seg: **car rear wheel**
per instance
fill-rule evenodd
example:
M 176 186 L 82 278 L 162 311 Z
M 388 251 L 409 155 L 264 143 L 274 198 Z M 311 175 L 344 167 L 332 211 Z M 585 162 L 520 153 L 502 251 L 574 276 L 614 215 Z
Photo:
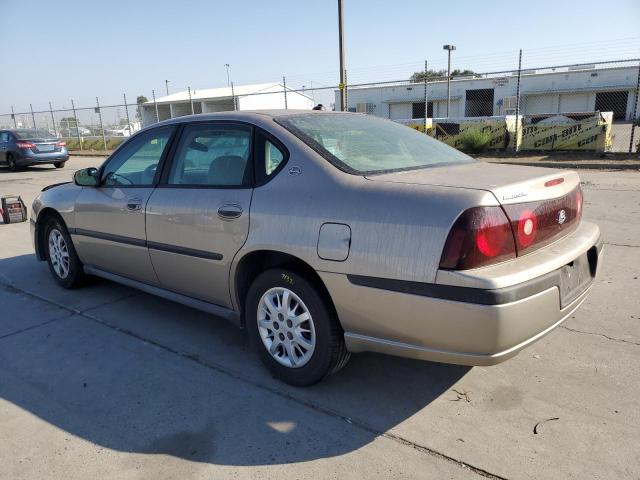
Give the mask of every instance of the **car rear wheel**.
M 54 163 L 55 168 L 60 169 L 60 168 L 64 168 L 66 162 L 56 162 L 58 163 Z
M 18 167 L 12 155 L 7 155 L 7 164 L 9 169 L 14 172 L 18 170 Z
M 304 386 L 313 384 L 344 366 L 350 356 L 344 342 L 343 333 L 333 309 L 329 307 L 312 283 L 298 273 L 284 269 L 271 269 L 258 276 L 251 286 L 247 296 L 245 316 L 252 344 L 263 362 L 275 377 L 287 383 L 298 386 Z
M 52 274 L 57 283 L 63 287 L 69 289 L 75 288 L 81 285 L 85 278 L 83 267 L 76 253 L 71 239 L 62 221 L 57 218 L 53 217 L 46 223 L 45 234 L 46 243 L 45 248 L 46 259 Z

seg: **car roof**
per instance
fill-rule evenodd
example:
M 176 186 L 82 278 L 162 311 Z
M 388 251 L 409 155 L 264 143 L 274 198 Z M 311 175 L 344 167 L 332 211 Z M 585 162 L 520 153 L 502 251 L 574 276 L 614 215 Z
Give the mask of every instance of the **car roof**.
M 292 116 L 310 114 L 316 115 L 331 114 L 354 114 L 347 112 L 323 111 L 288 109 L 274 109 L 272 110 L 258 110 L 230 111 L 211 113 L 204 113 L 177 117 L 149 125 L 149 127 L 154 126 L 167 125 L 177 123 L 187 123 L 191 121 L 222 120 L 230 120 L 249 121 L 264 120 L 265 117 L 274 119 L 275 118 L 285 116 Z

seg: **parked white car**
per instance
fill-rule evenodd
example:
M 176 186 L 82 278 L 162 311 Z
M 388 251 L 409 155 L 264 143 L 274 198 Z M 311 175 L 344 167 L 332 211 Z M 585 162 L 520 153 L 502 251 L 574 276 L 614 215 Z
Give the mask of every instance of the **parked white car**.
M 141 129 L 134 124 L 129 124 L 117 129 L 107 130 L 106 129 L 106 133 L 111 136 L 115 136 L 130 137 L 134 133 Z

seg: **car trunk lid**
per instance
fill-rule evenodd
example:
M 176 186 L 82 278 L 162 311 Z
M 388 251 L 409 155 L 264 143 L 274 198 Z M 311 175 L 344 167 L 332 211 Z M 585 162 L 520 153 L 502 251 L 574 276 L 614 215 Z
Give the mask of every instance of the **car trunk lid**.
M 579 178 L 577 172 L 544 168 L 474 162 L 465 164 L 421 169 L 367 176 L 368 180 L 412 184 L 428 185 L 489 191 L 494 195 L 500 204 L 511 226 L 518 256 L 524 254 L 548 244 L 568 234 L 576 228 L 581 217 L 582 197 Z
M 399 183 L 416 184 L 483 190 L 492 192 L 498 201 L 503 205 L 556 198 L 566 194 L 575 188 L 579 183 L 579 178 L 576 172 L 556 169 L 478 162 L 457 165 L 427 168 L 380 174 L 367 175 L 368 180 Z M 552 184 L 547 184 L 561 178 L 560 183 Z

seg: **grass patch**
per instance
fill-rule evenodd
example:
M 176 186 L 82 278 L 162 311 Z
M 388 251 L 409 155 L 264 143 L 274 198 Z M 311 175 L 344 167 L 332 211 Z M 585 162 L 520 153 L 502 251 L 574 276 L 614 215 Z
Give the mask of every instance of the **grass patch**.
M 466 132 L 462 135 L 461 140 L 462 148 L 465 152 L 477 154 L 485 151 L 488 147 L 491 140 L 491 136 L 489 132 L 484 132 L 480 130 L 473 129 Z

